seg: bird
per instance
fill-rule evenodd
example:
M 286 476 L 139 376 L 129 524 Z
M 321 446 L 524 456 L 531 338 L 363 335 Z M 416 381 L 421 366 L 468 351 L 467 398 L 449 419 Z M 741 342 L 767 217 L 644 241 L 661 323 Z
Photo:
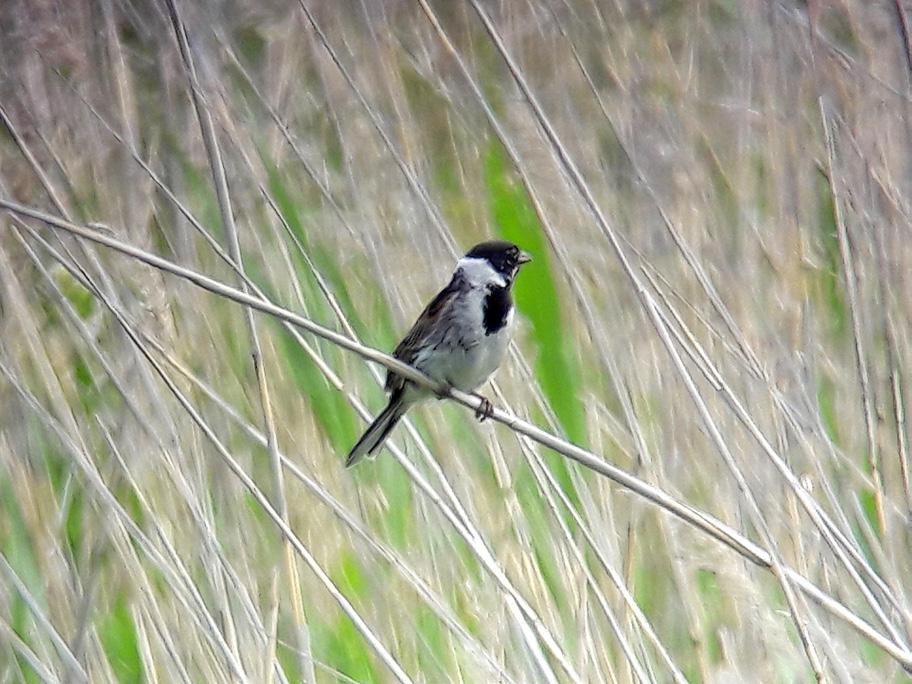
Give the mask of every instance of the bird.
M 492 402 L 474 391 L 489 379 L 503 361 L 512 335 L 514 322 L 513 285 L 521 267 L 532 260 L 530 255 L 511 242 L 495 240 L 477 244 L 458 260 L 450 281 L 431 301 L 393 352 L 393 357 L 412 366 L 445 386 L 473 394 L 482 400 L 475 416 L 480 420 L 491 417 L 493 410 Z M 434 391 L 414 384 L 389 369 L 384 390 L 390 395 L 388 404 L 370 425 L 348 454 L 345 467 L 350 467 L 378 451 L 394 427 L 411 407 L 434 396 Z

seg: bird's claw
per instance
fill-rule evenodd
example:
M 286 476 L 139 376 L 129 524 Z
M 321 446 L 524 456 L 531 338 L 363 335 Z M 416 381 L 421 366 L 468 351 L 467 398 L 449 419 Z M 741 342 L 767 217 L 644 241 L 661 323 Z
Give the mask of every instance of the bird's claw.
M 491 401 L 482 395 L 476 393 L 473 395 L 480 399 L 480 404 L 475 411 L 475 417 L 481 422 L 492 417 L 494 412 L 494 407 Z

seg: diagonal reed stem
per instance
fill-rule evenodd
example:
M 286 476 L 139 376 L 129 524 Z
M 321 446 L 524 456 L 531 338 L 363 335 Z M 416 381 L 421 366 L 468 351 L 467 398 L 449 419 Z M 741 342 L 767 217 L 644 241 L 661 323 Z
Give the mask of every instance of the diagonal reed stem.
M 481 399 L 443 386 L 409 366 L 377 350 L 355 342 L 347 337 L 264 299 L 260 299 L 99 231 L 73 224 L 24 205 L 0 197 L 0 206 L 16 214 L 40 221 L 52 227 L 108 247 L 156 268 L 181 277 L 208 291 L 288 322 L 371 361 L 381 364 L 408 379 L 443 395 L 473 410 L 479 409 Z M 727 546 L 755 565 L 769 570 L 773 563 L 770 554 L 748 538 L 716 518 L 679 500 L 602 459 L 595 454 L 556 436 L 499 409 L 495 409 L 492 419 L 627 488 Z M 878 631 L 865 620 L 792 568 L 783 564 L 781 570 L 785 578 L 831 614 L 845 622 L 907 668 L 912 668 L 912 653 Z

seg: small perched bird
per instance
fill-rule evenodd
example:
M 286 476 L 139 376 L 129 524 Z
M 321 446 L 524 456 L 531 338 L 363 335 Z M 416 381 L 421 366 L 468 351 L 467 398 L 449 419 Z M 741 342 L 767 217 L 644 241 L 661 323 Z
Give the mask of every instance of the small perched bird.
M 448 386 L 472 393 L 490 377 L 503 360 L 512 334 L 514 311 L 511 290 L 520 267 L 532 258 L 515 245 L 504 241 L 490 241 L 478 244 L 459 260 L 449 284 L 440 291 L 424 310 L 409 332 L 396 348 L 392 356 Z M 409 408 L 433 395 L 432 391 L 410 382 L 389 370 L 384 388 L 390 395 L 389 403 L 371 424 L 348 454 L 346 467 L 356 464 L 366 455 L 373 455 L 381 446 L 392 429 Z M 481 421 L 490 416 L 494 408 L 488 399 L 476 394 L 483 402 L 476 414 Z

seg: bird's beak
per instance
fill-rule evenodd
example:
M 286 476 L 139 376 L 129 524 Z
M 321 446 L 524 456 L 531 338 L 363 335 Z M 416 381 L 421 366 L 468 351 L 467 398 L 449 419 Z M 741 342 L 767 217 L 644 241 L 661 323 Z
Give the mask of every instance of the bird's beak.
M 521 265 L 534 261 L 531 255 L 524 251 L 521 251 L 517 262 Z

